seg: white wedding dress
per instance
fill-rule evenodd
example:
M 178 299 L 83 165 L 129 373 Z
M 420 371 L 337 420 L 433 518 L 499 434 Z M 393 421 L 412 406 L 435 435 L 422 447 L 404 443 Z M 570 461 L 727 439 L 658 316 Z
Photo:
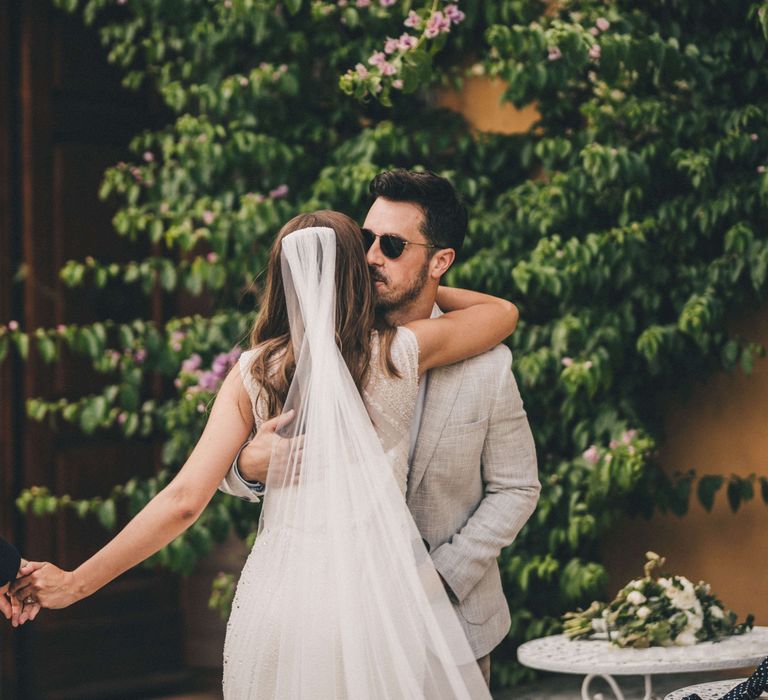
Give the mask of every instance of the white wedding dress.
M 379 336 L 373 333 L 370 375 L 361 400 L 333 339 L 335 235 L 332 229 L 312 227 L 283 238 L 283 270 L 294 348 L 298 348 L 296 373 L 283 410 L 296 409 L 295 417 L 272 457 L 258 536 L 241 574 L 228 625 L 224 653 L 224 695 L 227 700 L 434 700 L 491 698 L 467 642 L 405 504 L 411 421 L 418 391 L 418 343 L 410 330 L 399 328 L 392 343 L 392 359 L 401 376 L 389 376 L 378 366 Z M 249 369 L 258 348 L 242 354 L 239 367 L 259 426 L 258 392 Z

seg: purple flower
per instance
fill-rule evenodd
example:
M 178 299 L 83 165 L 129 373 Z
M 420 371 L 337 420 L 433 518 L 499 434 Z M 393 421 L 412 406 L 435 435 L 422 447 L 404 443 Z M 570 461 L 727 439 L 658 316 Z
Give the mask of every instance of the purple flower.
M 404 22 L 405 26 L 412 28 L 420 28 L 422 24 L 422 19 L 415 11 L 411 10 L 408 15 Z
M 181 372 L 191 373 L 199 369 L 202 363 L 202 359 L 200 355 L 196 353 L 194 353 L 182 363 L 181 368 Z
M 140 348 L 134 352 L 134 360 L 138 363 L 143 363 L 147 356 L 146 349 Z
M 396 74 L 397 70 L 395 66 L 392 63 L 384 61 L 379 67 L 380 71 L 381 71 L 382 75 L 389 76 Z
M 599 17 L 596 21 L 596 27 L 602 32 L 606 31 L 610 28 L 610 23 L 607 19 L 603 17 Z
M 269 192 L 269 197 L 273 199 L 277 199 L 284 198 L 289 193 L 289 189 L 287 184 L 282 184 L 277 187 Z
M 589 57 L 594 60 L 598 60 L 601 56 L 601 48 L 599 44 L 595 44 L 589 49 L 588 53 Z
M 212 362 L 211 369 L 213 373 L 221 377 L 227 372 L 230 364 L 230 359 L 228 353 L 221 353 L 216 356 Z
M 206 255 L 206 260 L 210 263 L 214 263 L 218 261 L 218 256 L 215 252 L 211 252 Z
M 391 54 L 395 52 L 399 47 L 399 43 L 398 39 L 391 38 L 387 38 L 384 47 L 384 54 Z
M 584 460 L 593 465 L 595 465 L 600 461 L 600 457 L 598 449 L 595 445 L 591 445 L 587 450 L 582 453 L 582 456 Z
M 562 56 L 561 50 L 556 46 L 552 46 L 554 47 L 549 47 L 548 52 L 548 60 L 551 61 L 559 60 Z
M 361 63 L 357 63 L 355 67 L 357 74 L 361 79 L 365 79 L 369 76 L 369 72 L 367 68 Z
M 118 424 L 123 425 L 125 424 L 128 418 L 128 414 L 126 412 L 122 412 L 118 415 L 117 420 Z
M 198 384 L 201 389 L 208 391 L 214 391 L 219 387 L 220 377 L 213 372 L 203 372 L 198 380 Z
M 403 33 L 399 38 L 398 43 L 398 48 L 403 51 L 409 50 L 415 47 L 418 43 L 418 39 L 415 37 L 407 33 Z
M 465 14 L 460 10 L 456 4 L 450 4 L 445 7 L 443 11 L 446 17 L 451 23 L 456 24 L 462 22 L 465 18 Z
M 435 11 L 428 20 L 425 31 L 425 36 L 428 38 L 433 38 L 444 32 L 449 32 L 451 22 L 441 11 Z

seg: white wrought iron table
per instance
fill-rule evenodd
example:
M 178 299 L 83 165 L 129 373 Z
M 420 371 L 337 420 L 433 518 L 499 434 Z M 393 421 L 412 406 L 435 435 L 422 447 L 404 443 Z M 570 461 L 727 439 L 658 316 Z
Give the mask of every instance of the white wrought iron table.
M 623 649 L 601 640 L 588 640 L 570 641 L 563 635 L 550 636 L 527 642 L 518 648 L 517 656 L 520 663 L 538 670 L 584 675 L 581 691 L 582 700 L 591 700 L 589 689 L 593 679 L 602 678 L 608 683 L 617 700 L 624 700 L 624 696 L 614 676 L 643 675 L 645 680 L 645 691 L 644 700 L 650 700 L 652 696 L 652 675 L 744 668 L 755 665 L 768 655 L 768 627 L 755 627 L 752 631 L 740 636 L 729 637 L 719 642 L 707 642 L 685 647 L 653 647 L 646 649 Z

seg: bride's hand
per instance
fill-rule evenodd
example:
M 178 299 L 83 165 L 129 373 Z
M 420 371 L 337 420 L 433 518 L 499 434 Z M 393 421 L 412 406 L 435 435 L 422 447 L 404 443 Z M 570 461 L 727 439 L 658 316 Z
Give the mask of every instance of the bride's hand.
M 74 572 L 65 571 L 48 562 L 29 562 L 20 569 L 18 578 L 11 586 L 11 593 L 19 600 L 27 604 L 31 602 L 46 608 L 55 609 L 67 607 L 80 599 L 77 590 Z

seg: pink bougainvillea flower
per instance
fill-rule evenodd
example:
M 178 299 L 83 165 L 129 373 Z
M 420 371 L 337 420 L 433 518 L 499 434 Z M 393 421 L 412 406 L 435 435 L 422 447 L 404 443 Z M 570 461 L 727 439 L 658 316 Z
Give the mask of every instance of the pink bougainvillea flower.
M 399 43 L 398 39 L 390 38 L 388 37 L 385 43 L 384 48 L 384 52 L 387 54 L 391 54 L 395 52 L 399 47 Z
M 637 431 L 633 429 L 624 432 L 621 438 L 622 442 L 626 445 L 630 444 L 633 441 L 637 434 Z
M 269 192 L 269 197 L 273 199 L 278 199 L 283 198 L 287 196 L 289 192 L 289 188 L 286 184 L 282 184 Z
M 766 172 L 766 167 L 765 165 L 761 165 L 757 167 L 757 172 L 762 174 Z M 10 323 L 9 326 L 10 328 Z
M 402 89 L 404 84 L 402 80 L 401 79 L 397 79 L 392 82 L 392 87 L 396 89 Z
M 598 60 L 601 56 L 601 47 L 599 44 L 595 44 L 589 49 L 588 53 L 589 57 L 594 60 Z
M 460 10 L 456 4 L 449 4 L 444 8 L 443 12 L 445 16 L 451 23 L 456 24 L 462 22 L 465 18 L 465 13 Z
M 145 151 L 143 154 L 143 158 L 145 162 L 149 163 L 154 161 L 154 154 L 150 151 Z
M 556 46 L 552 46 L 554 47 L 549 47 L 548 52 L 548 61 L 554 61 L 559 60 L 562 56 L 561 50 Z
M 750 139 L 753 141 L 757 141 L 759 138 L 758 134 L 756 133 L 751 133 L 750 135 Z
M 403 33 L 398 40 L 398 48 L 403 51 L 409 50 L 415 47 L 418 43 L 418 39 L 414 36 L 407 33 Z
M 610 28 L 610 23 L 607 19 L 603 17 L 599 17 L 596 21 L 596 27 L 602 32 L 606 31 Z
M 356 6 L 359 8 L 365 8 L 370 6 L 371 4 L 371 0 L 356 0 Z
M 383 7 L 389 7 L 395 4 L 396 0 L 379 0 L 380 5 Z
M 591 445 L 588 449 L 583 452 L 582 455 L 583 459 L 589 463 L 595 465 L 600 461 L 600 457 L 598 449 L 595 445 Z
M 134 360 L 138 363 L 143 363 L 147 356 L 146 350 L 140 347 L 134 354 Z
M 411 10 L 408 15 L 404 22 L 405 26 L 412 28 L 420 28 L 422 24 L 422 19 L 415 11 Z
M 63 324 L 58 324 L 56 327 L 56 331 L 59 333 L 65 333 L 66 331 L 66 326 Z
M 357 63 L 355 67 L 358 76 L 363 79 L 367 78 L 369 76 L 369 72 L 367 68 L 361 63 Z
M 569 357 L 566 357 L 562 358 L 561 363 L 563 366 L 568 367 L 573 366 L 574 362 L 573 358 Z
M 385 53 L 381 51 L 377 51 L 372 54 L 368 59 L 368 63 L 374 66 L 378 67 L 387 60 Z
M 433 38 L 439 35 L 440 33 L 449 32 L 450 30 L 451 21 L 440 11 L 435 11 L 427 21 L 425 31 L 425 35 L 428 38 Z
M 592 27 L 587 31 L 593 36 L 598 36 L 600 32 L 600 30 L 596 27 Z
M 396 67 L 392 63 L 384 61 L 379 67 L 380 71 L 381 71 L 382 75 L 389 76 L 396 75 L 397 71 Z
M 218 261 L 218 256 L 215 252 L 211 252 L 207 254 L 206 258 L 209 263 L 214 263 Z
M 118 415 L 117 420 L 118 424 L 123 425 L 125 424 L 128 418 L 128 414 L 126 412 L 122 412 Z
M 12 331 L 14 331 L 18 330 L 19 326 L 19 325 L 18 321 L 14 320 L 10 320 L 8 324 L 8 329 Z
M 238 81 L 241 87 L 246 87 L 249 85 L 249 81 L 247 77 L 243 76 Z
M 215 213 L 209 210 L 205 210 L 202 214 L 202 219 L 205 224 L 208 225 L 212 224 L 215 218 Z

